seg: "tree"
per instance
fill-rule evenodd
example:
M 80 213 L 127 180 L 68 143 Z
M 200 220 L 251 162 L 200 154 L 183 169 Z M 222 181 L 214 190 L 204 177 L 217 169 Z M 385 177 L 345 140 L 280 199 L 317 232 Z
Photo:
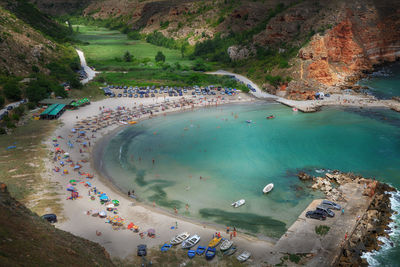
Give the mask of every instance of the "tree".
M 160 51 L 158 51 L 157 55 L 155 57 L 155 61 L 158 62 L 165 62 L 165 58 L 166 59 L 164 54 Z
M 8 100 L 15 101 L 19 100 L 21 99 L 21 95 L 22 93 L 16 80 L 10 80 L 4 85 L 3 90 L 4 94 Z
M 39 82 L 32 82 L 26 89 L 26 95 L 30 102 L 38 103 L 41 99 L 42 100 L 48 96 L 48 93 L 45 87 L 40 86 Z
M 137 31 L 130 31 L 127 35 L 128 39 L 133 40 L 140 40 L 141 38 L 141 34 Z
M 5 101 L 4 97 L 0 95 L 0 108 L 3 108 Z
M 129 51 L 126 51 L 123 57 L 124 61 L 127 62 L 131 62 L 132 60 L 132 56 Z
M 186 51 L 187 46 L 186 48 L 186 44 L 182 44 L 181 49 L 181 55 L 183 59 Z

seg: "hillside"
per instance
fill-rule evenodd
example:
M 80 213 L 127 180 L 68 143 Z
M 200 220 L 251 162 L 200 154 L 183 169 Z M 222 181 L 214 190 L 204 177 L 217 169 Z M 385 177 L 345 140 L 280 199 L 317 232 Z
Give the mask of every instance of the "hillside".
M 0 212 L 1 216 L 0 231 L 1 240 L 0 245 L 0 258 L 1 266 L 43 266 L 47 265 L 52 266 L 113 266 L 108 254 L 100 245 L 58 229 L 43 220 L 9 195 L 5 184 L 0 184 Z
M 365 72 L 371 70 L 375 64 L 387 61 L 393 61 L 400 56 L 400 34 L 399 30 L 400 16 L 400 2 L 392 0 L 343 1 L 317 1 L 313 0 L 295 1 L 281 1 L 277 0 L 263 1 L 227 1 L 223 0 L 205 1 L 176 0 L 172 1 L 147 1 L 105 0 L 93 2 L 83 11 L 83 15 L 90 18 L 107 22 L 108 26 L 128 31 L 139 31 L 144 34 L 149 34 L 155 31 L 161 32 L 164 36 L 179 40 L 187 41 L 190 45 L 195 45 L 194 56 L 215 62 L 251 77 L 272 93 L 277 93 L 290 98 L 305 98 L 316 90 L 334 91 L 347 86 Z M 310 90 L 309 94 L 302 92 L 303 88 Z
M 19 76 L 26 75 L 32 72 L 32 67 L 37 66 L 42 72 L 49 73 L 45 66 L 53 59 L 57 56 L 57 43 L 46 38 L 40 33 L 7 11 L 0 7 L 0 24 L 1 28 L 0 39 L 0 72 L 7 73 Z

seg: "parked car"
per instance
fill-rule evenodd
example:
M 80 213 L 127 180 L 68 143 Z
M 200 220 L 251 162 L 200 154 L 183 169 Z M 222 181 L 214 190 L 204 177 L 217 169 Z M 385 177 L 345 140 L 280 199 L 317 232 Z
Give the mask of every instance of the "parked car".
M 128 97 L 131 98 L 134 96 L 131 94 L 129 94 Z
M 326 216 L 323 212 L 315 210 L 316 211 L 307 211 L 306 215 L 304 215 L 308 218 L 310 218 L 322 220 L 326 220 Z
M 328 217 L 334 217 L 335 215 L 335 214 L 331 209 L 326 207 L 326 206 L 321 205 L 319 206 L 318 206 L 316 210 L 321 211 Z
M 340 205 L 328 200 L 323 200 L 320 205 L 322 206 L 326 206 L 326 207 L 331 209 L 340 210 L 342 209 Z
M 9 107 L 8 105 L 6 109 L 8 110 L 12 110 L 13 108 L 12 104 L 11 106 L 10 104 Z
M 41 218 L 46 220 L 51 223 L 53 223 L 57 222 L 57 216 L 54 214 L 46 214 L 42 216 L 41 217 Z
M 122 94 L 118 94 L 118 97 L 122 97 Z
M 136 94 L 135 93 L 134 98 L 138 98 L 138 94 Z

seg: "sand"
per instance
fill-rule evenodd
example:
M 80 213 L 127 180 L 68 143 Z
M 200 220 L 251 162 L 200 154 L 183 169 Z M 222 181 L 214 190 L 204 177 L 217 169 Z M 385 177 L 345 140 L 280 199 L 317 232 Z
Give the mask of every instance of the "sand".
M 148 247 L 156 247 L 169 241 L 176 235 L 184 231 L 202 236 L 199 245 L 207 245 L 215 232 L 220 232 L 226 238 L 230 237 L 225 232 L 225 228 L 188 219 L 167 212 L 157 207 L 153 208 L 137 202 L 114 188 L 112 184 L 100 176 L 93 167 L 91 163 L 82 163 L 82 172 L 94 174 L 94 179 L 87 179 L 99 190 L 106 193 L 112 199 L 117 199 L 121 202 L 118 208 L 119 215 L 127 221 L 126 225 L 132 222 L 140 227 L 140 231 L 146 231 L 153 227 L 156 231 L 156 238 L 145 237 L 141 239 L 138 233 L 127 230 L 113 230 L 111 225 L 104 222 L 107 220 L 85 214 L 90 210 L 106 210 L 98 199 L 91 201 L 87 189 L 80 182 L 76 187 L 81 197 L 76 200 L 67 200 L 71 193 L 66 190 L 69 179 L 77 179 L 86 180 L 69 166 L 60 169 L 68 169 L 69 174 L 63 176 L 62 171 L 58 172 L 53 171 L 54 166 L 59 166 L 58 162 L 53 161 L 54 154 L 52 153 L 46 161 L 46 177 L 54 182 L 58 182 L 63 188 L 59 191 L 64 212 L 61 216 L 65 218 L 56 223 L 56 227 L 98 243 L 105 247 L 112 257 L 124 258 L 135 253 L 137 245 L 146 243 Z M 52 138 L 62 135 L 63 139 L 58 139 L 59 147 L 69 153 L 72 160 L 76 161 L 85 158 L 90 159 L 93 147 L 104 136 L 122 126 L 117 124 L 103 129 L 94 133 L 96 138 L 90 138 L 91 146 L 80 155 L 79 146 L 75 142 L 77 134 L 70 133 L 77 121 L 100 114 L 99 106 L 114 109 L 121 105 L 129 108 L 143 104 L 145 105 L 164 102 L 164 97 L 153 98 L 136 99 L 128 98 L 115 98 L 94 102 L 89 105 L 73 111 L 66 111 L 61 117 L 61 124 L 46 142 L 46 144 L 50 151 L 54 151 Z M 262 240 L 239 233 L 234 242 L 238 245 L 239 251 L 246 250 L 251 251 L 253 264 L 260 263 L 272 250 L 273 242 Z M 240 98 L 231 96 L 225 103 L 255 101 L 251 97 L 241 94 Z M 70 139 L 74 144 L 74 148 L 70 149 L 67 144 Z M 180 111 L 182 108 L 168 109 L 169 112 Z M 197 106 L 205 106 L 206 104 L 197 100 Z M 177 224 L 179 229 L 170 229 Z M 101 236 L 96 235 L 96 231 L 101 231 Z M 181 98 L 168 98 L 176 101 Z M 73 134 L 74 138 L 67 138 Z M 186 97 L 192 99 L 192 95 Z M 93 135 L 89 132 L 88 136 Z

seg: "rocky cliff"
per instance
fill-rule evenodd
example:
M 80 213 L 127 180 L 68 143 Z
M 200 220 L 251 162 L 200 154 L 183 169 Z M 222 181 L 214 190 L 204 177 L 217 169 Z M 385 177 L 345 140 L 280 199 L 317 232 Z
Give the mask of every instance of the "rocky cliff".
M 341 12 L 337 14 L 338 22 L 334 27 L 323 35 L 317 34 L 313 36 L 310 43 L 299 51 L 297 64 L 299 65 L 300 70 L 298 79 L 304 81 L 305 84 L 312 82 L 314 86 L 325 87 L 335 86 L 340 87 L 345 86 L 357 79 L 365 72 L 372 70 L 374 65 L 389 61 L 394 61 L 400 57 L 400 1 L 358 1 L 350 3 L 342 3 L 340 10 Z
M 50 0 L 52 1 L 46 0 L 29 0 L 32 4 L 36 5 L 38 9 L 45 13 L 55 16 L 70 14 L 81 11 L 84 8 L 92 2 L 94 1 L 92 0 Z

